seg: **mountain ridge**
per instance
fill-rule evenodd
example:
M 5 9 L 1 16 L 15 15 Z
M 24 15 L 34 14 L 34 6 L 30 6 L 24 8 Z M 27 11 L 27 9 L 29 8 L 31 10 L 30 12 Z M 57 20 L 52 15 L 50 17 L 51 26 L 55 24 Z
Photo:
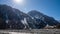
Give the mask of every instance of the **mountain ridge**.
M 33 12 L 31 14 L 32 14 L 31 16 L 30 14 L 23 13 L 23 12 L 17 9 L 13 8 L 7 5 L 0 5 L 0 29 L 41 29 L 42 28 L 44 28 L 48 24 L 44 21 L 43 18 L 46 18 L 46 20 L 47 20 L 47 18 L 50 18 L 50 19 L 48 19 L 48 20 L 51 20 L 52 21 L 52 24 L 55 19 L 52 19 L 52 18 L 45 16 L 45 15 L 37 11 L 37 12 L 35 11 L 35 13 Z M 35 18 L 35 14 L 37 18 Z M 32 19 L 32 17 L 35 19 Z M 47 22 L 50 22 L 50 21 L 47 21 Z M 38 15 L 38 18 L 37 15 Z M 40 16 L 40 15 L 42 15 Z M 42 17 L 42 16 L 44 16 Z M 33 15 L 33 16 L 32 15 Z M 32 17 L 31 17 L 32 16 Z M 40 18 L 41 17 L 41 18 Z
M 39 12 L 40 11 L 33 10 L 27 13 L 34 18 L 40 19 L 46 22 L 50 22 L 51 24 L 51 22 L 55 24 L 56 26 L 58 22 L 59 25 L 59 22 L 52 17 L 45 15 L 44 14 Z

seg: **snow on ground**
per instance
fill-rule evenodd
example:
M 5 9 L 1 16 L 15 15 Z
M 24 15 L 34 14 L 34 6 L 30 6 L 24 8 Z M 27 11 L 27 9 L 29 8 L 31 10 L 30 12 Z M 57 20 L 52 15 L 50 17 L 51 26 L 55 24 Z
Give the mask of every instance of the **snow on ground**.
M 0 34 L 60 34 L 60 29 L 47 29 L 49 30 L 45 29 L 39 29 L 41 30 L 34 29 L 36 30 L 0 30 Z

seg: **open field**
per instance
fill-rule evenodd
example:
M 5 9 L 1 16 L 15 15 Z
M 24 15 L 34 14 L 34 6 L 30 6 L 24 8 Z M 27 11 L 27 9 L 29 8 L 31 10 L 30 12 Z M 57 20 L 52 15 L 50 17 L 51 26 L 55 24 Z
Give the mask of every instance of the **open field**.
M 38 29 L 35 29 L 31 30 L 0 30 L 0 34 L 60 34 L 60 29 L 42 29 L 36 30 Z

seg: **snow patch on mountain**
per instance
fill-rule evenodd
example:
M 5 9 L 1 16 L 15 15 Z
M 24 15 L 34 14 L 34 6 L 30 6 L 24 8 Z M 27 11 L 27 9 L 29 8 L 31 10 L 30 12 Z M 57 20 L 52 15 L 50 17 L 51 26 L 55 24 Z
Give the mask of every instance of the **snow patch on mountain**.
M 22 23 L 27 25 L 28 24 L 26 18 L 22 19 L 24 20 L 21 20 Z

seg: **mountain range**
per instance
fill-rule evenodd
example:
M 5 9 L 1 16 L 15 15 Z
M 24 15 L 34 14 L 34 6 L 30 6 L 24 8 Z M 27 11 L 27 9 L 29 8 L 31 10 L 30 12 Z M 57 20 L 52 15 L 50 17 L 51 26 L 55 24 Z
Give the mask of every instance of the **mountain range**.
M 51 26 L 57 25 L 60 24 L 59 22 L 52 17 L 45 15 L 42 13 L 36 10 L 32 10 L 27 13 L 23 13 L 23 12 L 17 9 L 11 7 L 7 5 L 0 5 L 0 29 L 40 29 L 44 28 L 47 24 Z

